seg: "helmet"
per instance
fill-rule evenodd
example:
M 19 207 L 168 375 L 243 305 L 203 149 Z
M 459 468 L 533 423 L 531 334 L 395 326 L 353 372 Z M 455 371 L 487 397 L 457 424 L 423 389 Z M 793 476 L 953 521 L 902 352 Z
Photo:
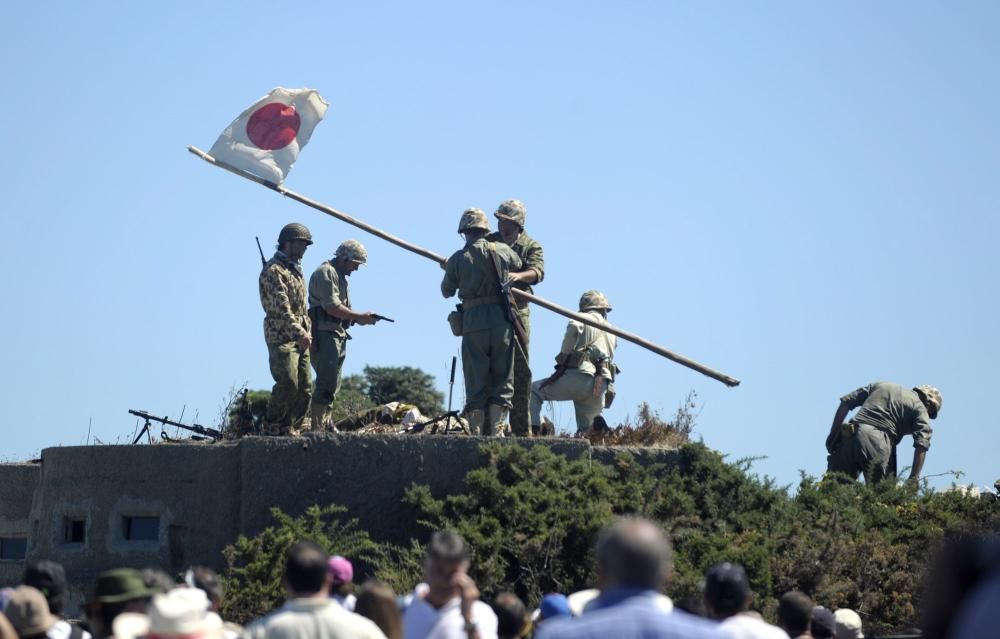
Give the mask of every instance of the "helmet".
M 336 249 L 335 258 L 342 258 L 360 264 L 365 264 L 367 261 L 367 252 L 364 246 L 358 240 L 346 240 Z
M 483 211 L 478 208 L 471 208 L 464 211 L 461 217 L 458 229 L 458 233 L 464 233 L 469 230 L 474 229 L 481 229 L 488 232 L 490 229 L 488 219 Z
M 292 240 L 304 240 L 310 245 L 313 243 L 311 234 L 307 227 L 299 223 L 289 223 L 283 227 L 279 234 L 278 241 L 279 245 Z
M 600 291 L 594 290 L 589 290 L 582 294 L 579 303 L 579 310 L 582 312 L 590 310 L 604 310 L 611 311 L 612 308 L 607 299 Z
M 495 215 L 498 219 L 507 220 L 515 223 L 524 228 L 526 215 L 526 206 L 519 200 L 510 199 L 504 201 L 499 205 Z
M 929 415 L 933 419 L 935 419 L 943 403 L 941 392 L 935 387 L 930 385 L 921 385 L 914 388 L 913 390 L 918 393 L 927 406 Z

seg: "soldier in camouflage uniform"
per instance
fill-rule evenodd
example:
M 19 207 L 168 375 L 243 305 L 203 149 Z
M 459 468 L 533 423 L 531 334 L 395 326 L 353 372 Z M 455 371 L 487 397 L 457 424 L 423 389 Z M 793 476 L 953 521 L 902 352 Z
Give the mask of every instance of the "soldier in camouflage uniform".
M 372 313 L 359 313 L 351 309 L 347 277 L 367 262 L 367 252 L 361 243 L 355 240 L 347 240 L 337 248 L 334 258 L 323 262 L 311 276 L 308 289 L 309 313 L 313 329 L 313 340 L 311 362 L 316 374 L 315 385 L 310 412 L 313 430 L 326 430 L 329 413 L 339 388 L 346 349 L 346 343 L 351 337 L 346 331 L 352 324 L 371 325 L 377 321 Z
M 505 244 L 488 242 L 489 224 L 485 213 L 479 209 L 468 209 L 462 215 L 458 229 L 465 237 L 465 247 L 451 256 L 446 263 L 441 289 L 445 299 L 457 293 L 463 305 L 462 340 L 462 358 L 466 392 L 465 413 L 474 434 L 495 435 L 505 420 L 513 392 L 514 329 L 505 314 L 500 295 L 500 284 L 506 280 L 511 272 L 521 271 L 521 259 Z
M 487 236 L 487 241 L 506 243 L 522 260 L 522 270 L 510 273 L 513 286 L 529 293 L 533 292 L 531 284 L 540 283 L 544 276 L 544 259 L 542 245 L 525 232 L 526 207 L 520 200 L 504 200 L 494 214 L 498 221 L 498 231 Z M 530 436 L 530 402 L 532 375 L 529 365 L 528 348 L 515 347 L 512 407 L 510 413 L 510 423 L 513 434 L 520 436 Z M 530 303 L 515 299 L 517 313 L 520 317 L 525 330 L 525 336 L 530 338 Z
M 617 368 L 613 361 L 617 342 L 614 335 L 574 320 L 570 320 L 559 353 L 556 357 L 557 367 L 556 373 L 547 379 L 532 383 L 531 409 L 532 429 L 539 429 L 541 424 L 541 407 L 545 400 L 557 401 L 572 400 L 574 404 L 577 428 L 577 433 L 589 433 L 598 417 L 603 422 L 600 414 L 614 396 L 612 383 L 617 373 Z M 582 295 L 579 304 L 579 311 L 598 321 L 606 323 L 608 314 L 612 309 L 606 297 L 600 291 L 590 290 Z
M 931 440 L 932 430 L 930 421 L 936 418 L 942 405 L 942 396 L 938 389 L 929 385 L 921 385 L 910 390 L 890 382 L 877 382 L 858 389 L 842 397 L 826 442 L 828 453 L 828 472 L 842 472 L 855 479 L 863 472 L 867 484 L 896 476 L 896 447 L 906 435 L 913 435 L 914 455 L 909 479 L 914 482 L 919 478 Z M 849 412 L 856 408 L 861 409 L 849 423 L 843 423 Z
M 311 326 L 306 307 L 306 289 L 300 261 L 312 240 L 309 230 L 302 224 L 292 223 L 285 226 L 279 234 L 277 252 L 265 265 L 259 277 L 260 299 L 265 312 L 264 331 L 269 353 L 270 369 L 275 382 L 267 409 L 267 433 L 277 435 L 288 435 L 293 428 L 298 428 L 307 412 L 311 395 L 311 382 L 309 352 L 311 341 Z

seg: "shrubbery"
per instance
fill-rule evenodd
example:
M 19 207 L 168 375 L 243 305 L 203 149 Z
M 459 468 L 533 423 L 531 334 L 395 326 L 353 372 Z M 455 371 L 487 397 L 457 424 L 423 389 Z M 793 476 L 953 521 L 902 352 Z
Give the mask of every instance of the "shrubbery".
M 788 589 L 802 589 L 828 608 L 849 607 L 859 610 L 872 628 L 914 625 L 922 577 L 937 546 L 951 533 L 998 530 L 998 509 L 992 501 L 885 482 L 874 487 L 803 477 L 796 494 L 749 473 L 749 463 L 726 463 L 721 455 L 698 443 L 680 447 L 677 465 L 642 466 L 624 452 L 610 466 L 583 459 L 571 461 L 542 445 L 527 446 L 497 442 L 482 446 L 483 465 L 467 475 L 462 493 L 436 498 L 425 486 L 412 485 L 404 497 L 419 515 L 412 546 L 401 548 L 371 540 L 354 522 L 340 523 L 344 513 L 336 508 L 313 509 L 297 520 L 276 512 L 277 526 L 252 539 L 242 538 L 226 552 L 231 593 L 226 612 L 239 621 L 268 609 L 280 600 L 278 581 L 284 551 L 294 538 L 309 537 L 361 564 L 358 574 L 378 575 L 399 590 L 410 589 L 420 578 L 420 545 L 434 528 L 452 528 L 468 539 L 476 554 L 471 573 L 486 596 L 508 588 L 533 605 L 548 591 L 570 592 L 593 585 L 592 547 L 597 532 L 619 514 L 638 513 L 663 523 L 675 546 L 675 574 L 668 593 L 678 601 L 698 596 L 702 574 L 714 562 L 726 560 L 745 564 L 755 589 L 755 607 L 772 620 L 777 598 Z

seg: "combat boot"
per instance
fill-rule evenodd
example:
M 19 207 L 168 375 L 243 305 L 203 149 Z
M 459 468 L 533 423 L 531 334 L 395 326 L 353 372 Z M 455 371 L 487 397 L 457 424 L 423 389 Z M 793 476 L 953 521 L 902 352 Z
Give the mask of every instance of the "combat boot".
M 468 421 L 471 435 L 476 436 L 483 434 L 484 417 L 484 413 L 482 409 L 473 409 L 468 411 L 466 416 Z
M 488 416 L 486 428 L 488 432 L 484 432 L 484 435 L 492 436 L 496 436 L 502 433 L 504 424 L 507 418 L 507 408 L 499 405 L 491 404 L 488 408 Z

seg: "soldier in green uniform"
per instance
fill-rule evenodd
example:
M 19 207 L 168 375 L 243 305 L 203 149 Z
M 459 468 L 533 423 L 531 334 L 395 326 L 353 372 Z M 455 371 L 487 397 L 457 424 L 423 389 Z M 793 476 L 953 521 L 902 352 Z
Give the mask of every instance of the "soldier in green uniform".
M 309 230 L 303 224 L 291 223 L 280 230 L 276 254 L 265 265 L 259 277 L 260 299 L 265 312 L 264 325 L 265 340 L 268 348 L 271 374 L 275 381 L 267 409 L 267 433 L 277 435 L 288 435 L 293 428 L 298 428 L 307 412 L 311 395 L 311 382 L 309 352 L 311 341 L 311 326 L 306 307 L 306 289 L 300 261 L 312 240 Z
M 544 259 L 542 245 L 525 232 L 526 207 L 520 200 L 504 200 L 494 214 L 498 221 L 498 231 L 487 236 L 488 241 L 501 242 L 509 246 L 521 259 L 523 270 L 509 273 L 514 287 L 531 293 L 533 284 L 540 283 L 544 276 Z M 510 423 L 513 435 L 530 436 L 530 401 L 532 378 L 529 362 L 527 345 L 515 346 L 512 407 L 510 413 Z M 525 330 L 525 336 L 530 338 L 530 304 L 516 299 L 516 311 L 520 317 Z
M 532 430 L 540 429 L 542 403 L 547 400 L 558 401 L 572 400 L 574 404 L 577 429 L 577 433 L 586 433 L 591 430 L 605 407 L 609 407 L 614 395 L 612 383 L 617 373 L 617 368 L 613 361 L 617 342 L 616 336 L 578 321 L 569 320 L 559 353 L 556 357 L 557 366 L 556 373 L 549 378 L 532 383 L 531 408 Z M 579 311 L 600 322 L 607 323 L 607 314 L 613 309 L 601 291 L 591 290 L 584 292 L 579 301 Z
M 474 434 L 494 435 L 505 420 L 513 392 L 514 331 L 512 323 L 506 317 L 500 293 L 501 283 L 506 281 L 511 272 L 521 271 L 521 259 L 505 244 L 488 242 L 489 222 L 483 210 L 472 208 L 462 213 L 458 229 L 465 237 L 465 247 L 451 256 L 446 263 L 441 289 L 445 299 L 458 293 L 463 309 L 462 332 L 462 357 L 466 391 L 465 413 Z
M 327 420 L 339 387 L 342 369 L 346 353 L 346 343 L 350 336 L 346 331 L 352 324 L 371 325 L 377 321 L 372 313 L 360 313 L 352 310 L 348 290 L 348 277 L 367 261 L 367 251 L 361 243 L 355 240 L 347 240 L 337 248 L 334 258 L 323 262 L 311 276 L 308 289 L 309 314 L 313 329 L 313 340 L 311 358 L 316 377 L 310 413 L 313 430 L 324 430 L 328 427 Z
M 842 397 L 826 442 L 828 453 L 828 472 L 842 472 L 856 479 L 862 472 L 869 483 L 896 476 L 896 447 L 906 435 L 913 435 L 914 454 L 909 480 L 914 481 L 919 479 L 933 432 L 930 421 L 936 418 L 942 405 L 942 396 L 938 389 L 929 385 L 922 385 L 909 390 L 897 384 L 886 382 L 877 382 L 858 389 Z M 849 412 L 856 408 L 860 409 L 849 423 L 843 423 Z

